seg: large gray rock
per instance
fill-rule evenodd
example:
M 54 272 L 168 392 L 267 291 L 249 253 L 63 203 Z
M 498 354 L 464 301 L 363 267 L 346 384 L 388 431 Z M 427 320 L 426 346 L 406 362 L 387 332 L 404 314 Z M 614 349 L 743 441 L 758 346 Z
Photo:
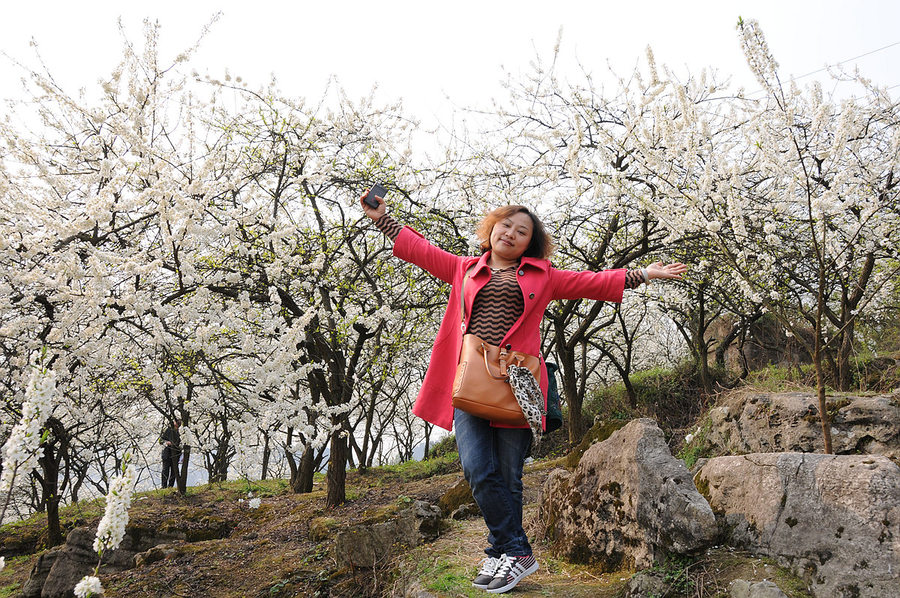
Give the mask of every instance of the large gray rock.
M 717 532 L 714 514 L 694 486 L 684 463 L 671 455 L 662 432 L 653 420 L 639 419 L 631 422 L 604 441 L 593 445 L 585 452 L 573 474 L 561 469 L 551 472 L 543 488 L 540 506 L 541 535 L 553 542 L 557 553 L 572 561 L 594 563 L 609 571 L 625 568 L 646 568 L 664 554 L 696 552 L 711 544 Z
M 741 579 L 735 579 L 730 586 L 730 598 L 787 598 L 786 594 L 773 582 L 766 580 L 754 583 Z
M 396 516 L 386 521 L 356 525 L 348 528 L 337 533 L 334 547 L 336 560 L 339 567 L 358 568 L 375 568 L 383 565 L 400 551 L 434 539 L 439 535 L 441 521 L 441 508 L 422 501 L 415 501 L 411 508 L 403 510 Z
M 19 598 L 40 598 L 42 589 L 49 573 L 60 552 L 61 546 L 47 551 L 39 556 L 31 571 L 28 579 L 22 588 Z
M 646 598 L 652 596 L 665 596 L 669 595 L 671 588 L 670 584 L 666 582 L 664 572 L 660 571 L 655 571 L 651 569 L 636 573 L 629 581 L 626 587 L 625 598 Z
M 879 598 L 898 595 L 900 588 L 900 468 L 884 456 L 770 453 L 712 458 L 707 461 L 695 477 L 695 482 L 726 529 L 726 540 L 730 545 L 773 557 L 807 582 L 817 596 L 832 598 Z
M 59 550 L 40 591 L 41 598 L 65 598 L 74 596 L 73 588 L 83 576 L 91 574 L 98 561 L 98 556 L 92 547 L 96 530 L 85 527 L 74 528 L 67 536 L 66 543 Z M 126 535 L 118 549 L 108 552 L 104 555 L 102 571 L 106 572 L 127 570 L 132 567 L 136 551 L 133 537 Z
M 93 549 L 93 543 L 96 532 L 95 527 L 78 527 L 70 531 L 64 544 L 49 551 L 39 558 L 22 590 L 21 598 L 69 598 L 74 596 L 74 588 L 83 576 L 93 573 L 98 561 L 98 555 Z M 143 528 L 132 526 L 126 529 L 126 533 L 118 549 L 107 551 L 103 557 L 100 573 L 123 571 L 134 567 L 136 555 L 159 544 L 176 540 L 184 540 L 184 534 L 179 532 L 165 533 L 157 532 L 151 533 Z
M 797 392 L 793 393 L 735 393 L 722 404 L 710 410 L 711 428 L 706 438 L 716 452 L 727 454 L 770 452 L 823 452 L 824 448 L 816 394 Z M 829 398 L 828 403 L 832 416 L 832 449 L 835 454 L 882 454 L 900 464 L 900 398 L 896 395 L 848 396 Z

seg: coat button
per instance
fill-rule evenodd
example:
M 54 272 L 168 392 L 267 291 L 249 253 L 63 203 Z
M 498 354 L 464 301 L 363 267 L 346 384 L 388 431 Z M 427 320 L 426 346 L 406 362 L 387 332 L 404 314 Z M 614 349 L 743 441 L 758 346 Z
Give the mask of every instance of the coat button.
M 529 295 L 529 299 L 534 299 L 535 295 L 534 293 L 530 293 Z
M 518 273 L 519 276 L 523 276 L 524 274 L 524 270 L 519 270 Z

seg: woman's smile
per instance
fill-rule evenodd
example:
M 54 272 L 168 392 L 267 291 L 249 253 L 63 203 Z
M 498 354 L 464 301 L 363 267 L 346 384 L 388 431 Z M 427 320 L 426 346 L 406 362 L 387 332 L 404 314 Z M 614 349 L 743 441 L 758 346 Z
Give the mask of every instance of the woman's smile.
M 529 214 L 521 213 L 516 213 L 497 222 L 491 231 L 490 240 L 492 252 L 493 267 L 505 267 L 511 265 L 519 260 L 526 250 L 531 242 L 533 230 L 533 224 Z

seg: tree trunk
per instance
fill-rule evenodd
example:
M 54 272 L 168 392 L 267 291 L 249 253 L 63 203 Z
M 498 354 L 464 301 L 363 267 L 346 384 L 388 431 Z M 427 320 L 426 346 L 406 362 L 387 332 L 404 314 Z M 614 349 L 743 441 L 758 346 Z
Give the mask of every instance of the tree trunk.
M 838 359 L 838 371 L 836 377 L 836 385 L 838 390 L 845 391 L 850 390 L 852 383 L 850 360 L 852 353 L 855 320 L 852 315 L 850 321 L 845 324 L 841 333 L 841 344 L 839 348 Z
M 573 445 L 578 443 L 583 433 L 581 419 L 582 402 L 578 396 L 575 356 L 574 352 L 563 346 L 560 341 L 565 337 L 557 330 L 557 358 L 561 375 L 563 396 L 568 407 L 568 424 L 569 442 Z
M 262 458 L 261 475 L 260 480 L 266 480 L 267 476 L 270 458 L 271 451 L 269 443 L 269 437 L 268 433 L 263 433 L 264 440 L 263 453 Z
M 329 462 L 327 478 L 326 507 L 336 507 L 346 502 L 346 469 L 348 446 L 343 427 L 338 427 L 331 433 Z
M 293 429 L 289 428 L 287 432 L 287 437 L 285 448 L 290 474 L 290 484 L 291 488 L 294 493 L 308 493 L 312 491 L 313 485 L 313 476 L 315 469 L 315 458 L 313 449 L 307 445 L 300 459 L 299 464 L 295 459 L 294 453 L 286 449 L 291 445 L 293 433 Z
M 624 374 L 621 378 L 625 387 L 625 388 L 629 403 L 629 405 L 632 409 L 636 409 L 638 405 L 637 402 L 637 396 L 636 391 L 630 379 L 630 375 Z
M 59 463 L 51 445 L 45 446 L 39 461 L 42 473 L 42 496 L 41 501 L 46 510 L 48 531 L 48 546 L 55 546 L 63 543 L 64 539 L 62 535 L 59 513 L 59 491 L 58 487 L 59 469 Z
M 817 379 L 817 387 L 818 405 L 824 442 L 824 450 L 825 454 L 832 454 L 832 444 L 830 418 L 827 408 L 827 403 L 821 353 L 821 341 L 818 337 L 816 340 L 816 347 L 814 359 Z
M 176 482 L 178 493 L 184 496 L 186 492 L 187 485 L 186 485 L 188 473 L 188 467 L 190 459 L 191 447 L 186 445 L 182 446 L 182 454 L 181 458 L 180 471 L 176 478 Z
M 815 326 L 814 351 L 813 357 L 816 373 L 819 410 L 824 443 L 824 454 L 832 454 L 832 444 L 830 419 L 827 409 L 827 404 L 823 366 L 823 351 L 822 324 L 824 309 L 824 273 L 823 268 L 820 264 L 820 273 Z
M 311 447 L 307 447 L 304 452 L 301 458 L 300 467 L 298 471 L 297 484 L 293 488 L 295 492 L 304 493 L 312 493 L 315 469 L 315 462 L 314 451 Z
M 425 432 L 424 447 L 423 460 L 429 459 L 430 444 L 430 440 L 432 428 L 427 422 L 425 425 Z
M 737 354 L 739 362 L 741 366 L 741 373 L 739 377 L 741 380 L 745 380 L 749 375 L 750 372 L 748 360 L 745 351 L 744 346 L 745 344 L 743 336 L 738 346 L 738 350 Z
M 699 371 L 702 388 L 706 394 L 711 393 L 712 388 L 709 374 L 708 343 L 705 338 L 705 334 L 708 324 L 706 320 L 706 311 L 705 298 L 706 284 L 704 283 L 699 285 L 697 295 L 697 305 L 696 320 L 693 326 L 693 341 L 696 360 L 696 365 Z
M 708 353 L 705 350 L 701 353 L 699 366 L 700 378 L 702 387 L 705 393 L 709 394 L 712 390 L 712 386 L 709 371 Z

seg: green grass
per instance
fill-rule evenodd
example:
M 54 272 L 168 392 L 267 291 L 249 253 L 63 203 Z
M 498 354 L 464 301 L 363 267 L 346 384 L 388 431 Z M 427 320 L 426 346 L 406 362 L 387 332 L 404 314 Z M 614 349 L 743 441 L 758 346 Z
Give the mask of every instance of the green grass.
M 458 453 L 452 451 L 433 458 L 420 461 L 412 460 L 394 465 L 388 465 L 372 469 L 385 474 L 393 475 L 404 481 L 411 481 L 449 473 L 459 469 L 459 460 Z
M 710 447 L 707 438 L 712 426 L 711 420 L 707 417 L 693 433 L 693 437 L 690 442 L 685 442 L 684 446 L 678 453 L 676 457 L 684 461 L 688 469 L 691 469 L 699 458 L 713 456 L 709 453 Z
M 19 594 L 22 588 L 24 582 L 19 580 L 26 580 L 36 558 L 30 555 L 23 556 L 6 557 L 5 562 L 5 567 L 0 572 L 0 598 L 10 598 Z
M 815 369 L 813 364 L 799 364 L 801 365 L 788 367 L 775 365 L 770 365 L 765 368 L 751 372 L 744 381 L 745 385 L 764 392 L 782 392 L 786 390 L 794 390 L 815 388 Z
M 686 556 L 678 555 L 672 555 L 652 567 L 651 570 L 662 575 L 663 580 L 669 585 L 671 594 L 679 596 L 686 596 L 693 595 L 695 588 L 695 581 L 690 571 L 695 564 L 695 559 Z
M 586 398 L 584 408 L 587 415 L 605 420 L 629 420 L 639 417 L 649 417 L 655 419 L 667 428 L 678 429 L 689 426 L 702 412 L 711 398 L 704 393 L 698 372 L 692 363 L 686 362 L 674 368 L 654 368 L 634 373 L 629 377 L 635 393 L 634 405 L 628 396 L 624 384 L 620 382 L 592 390 Z M 734 383 L 734 374 L 713 367 L 709 370 L 712 387 L 728 386 Z
M 484 596 L 484 591 L 471 586 L 470 571 L 445 563 L 439 563 L 433 569 L 420 571 L 423 580 L 427 578 L 426 589 L 444 594 L 472 596 Z
M 442 456 L 451 453 L 456 452 L 456 447 L 455 434 L 449 434 L 436 443 L 429 449 L 428 454 L 429 459 Z

